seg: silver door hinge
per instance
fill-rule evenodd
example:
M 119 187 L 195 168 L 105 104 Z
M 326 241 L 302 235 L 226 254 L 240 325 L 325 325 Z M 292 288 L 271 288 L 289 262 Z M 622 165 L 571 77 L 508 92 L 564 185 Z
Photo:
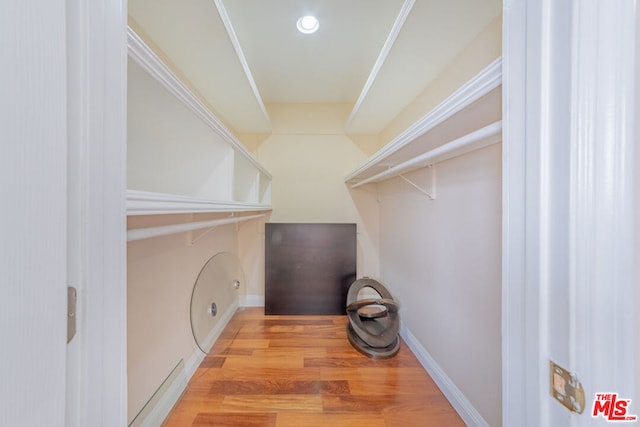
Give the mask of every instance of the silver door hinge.
M 74 287 L 68 287 L 67 290 L 67 343 L 71 342 L 76 333 L 76 312 L 77 292 Z

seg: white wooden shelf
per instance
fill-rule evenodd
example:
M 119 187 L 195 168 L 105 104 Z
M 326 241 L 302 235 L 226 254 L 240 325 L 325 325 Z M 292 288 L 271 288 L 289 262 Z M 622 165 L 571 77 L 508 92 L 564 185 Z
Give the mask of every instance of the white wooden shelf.
M 353 184 L 353 188 L 372 182 L 378 182 L 390 178 L 394 176 L 398 176 L 411 170 L 428 166 L 496 143 L 501 141 L 502 122 L 498 121 L 431 150 L 403 162 Z
M 353 187 L 382 181 L 404 173 L 436 163 L 501 141 L 501 58 L 499 58 L 462 86 L 435 108 L 399 135 L 346 177 L 345 181 Z
M 233 134 L 207 107 L 160 59 L 140 38 L 133 30 L 128 28 L 128 41 L 128 177 L 127 210 L 129 215 L 139 215 L 202 212 L 235 212 L 271 210 L 270 194 L 271 175 L 238 140 Z

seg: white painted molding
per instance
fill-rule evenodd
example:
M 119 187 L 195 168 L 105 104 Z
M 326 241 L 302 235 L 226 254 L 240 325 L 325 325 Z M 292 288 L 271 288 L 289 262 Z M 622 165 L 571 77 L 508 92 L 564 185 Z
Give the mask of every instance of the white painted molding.
M 488 427 L 489 425 L 475 408 L 431 356 L 428 352 L 406 326 L 403 321 L 401 322 L 400 331 L 400 335 L 419 361 L 466 424 L 468 426 Z
M 535 253 L 536 248 L 526 248 L 527 221 L 532 215 L 527 213 L 527 164 L 526 147 L 527 133 L 526 118 L 527 104 L 532 102 L 536 91 L 527 96 L 527 77 L 532 78 L 531 71 L 527 72 L 527 54 L 533 55 L 527 48 L 527 32 L 533 32 L 533 16 L 527 17 L 527 3 L 522 0 L 503 0 L 503 89 L 502 197 L 502 322 L 502 422 L 504 426 L 531 426 L 540 425 L 540 394 L 531 390 L 539 384 L 537 366 L 538 353 L 536 338 L 539 334 L 538 329 L 537 295 L 527 295 L 527 254 L 531 250 Z
M 187 383 L 191 379 L 206 356 L 196 345 L 194 352 L 185 363 L 184 369 L 186 378 L 188 378 Z
M 379 182 L 412 170 L 417 168 L 426 166 L 449 159 L 483 148 L 501 141 L 502 137 L 502 121 L 497 121 L 483 128 L 477 130 L 433 149 L 377 174 L 353 184 L 352 189 L 371 182 Z
M 269 116 L 249 67 L 237 36 L 222 0 L 214 0 L 218 12 L 228 34 L 237 56 L 250 86 L 265 120 L 270 130 L 272 127 Z
M 633 299 L 634 291 L 638 286 L 638 278 L 634 278 L 633 228 L 638 226 L 638 212 L 634 212 L 634 150 L 638 148 L 638 135 L 634 135 L 637 103 L 635 87 L 638 73 L 636 53 L 637 6 L 635 1 L 619 1 L 604 5 L 596 0 L 572 0 L 571 114 L 562 117 L 571 122 L 570 145 L 571 163 L 569 173 L 569 276 L 568 295 L 571 327 L 569 364 L 572 370 L 579 373 L 587 395 L 606 389 L 612 389 L 624 396 L 631 396 L 637 406 L 638 391 L 634 389 L 634 374 L 638 367 L 638 355 L 634 354 L 635 326 L 632 320 L 636 309 Z M 549 144 L 561 141 L 558 137 Z
M 185 373 L 184 364 L 180 363 L 176 368 L 177 372 L 172 372 L 167 379 L 168 383 L 165 387 L 164 383 L 157 391 L 158 396 L 153 396 L 148 404 L 152 405 L 146 417 L 144 411 L 137 416 L 144 417 L 138 421 L 137 417 L 128 427 L 156 427 L 161 425 L 181 396 L 188 384 L 189 379 Z
M 240 307 L 264 307 L 265 303 L 265 295 L 244 295 L 240 297 Z
M 383 46 L 379 54 L 368 78 L 347 120 L 345 127 L 348 130 L 359 111 L 374 82 L 377 77 L 380 70 L 384 64 L 398 36 L 404 25 L 415 2 L 415 0 L 405 0 L 401 9 Z
M 454 92 L 440 104 L 404 131 L 381 149 L 362 165 L 347 176 L 345 182 L 358 181 L 358 176 L 370 169 L 381 164 L 391 155 L 412 142 L 446 120 L 450 118 L 502 84 L 502 58 L 498 58 L 492 63 Z
M 165 214 L 187 213 L 202 212 L 236 212 L 259 211 L 267 211 L 272 209 L 271 205 L 245 203 L 229 201 L 213 201 L 191 197 L 160 193 L 149 192 L 134 190 L 127 190 L 127 215 L 142 215 Z
M 126 228 L 126 207 L 124 197 L 126 186 L 127 124 L 127 47 L 126 43 L 127 3 L 123 0 L 100 2 L 71 0 L 66 2 L 67 49 L 66 53 L 68 90 L 67 97 L 68 121 L 68 188 L 70 200 L 68 213 L 71 232 L 67 250 L 75 259 L 69 259 L 67 283 L 78 287 L 77 317 L 78 323 L 77 335 L 67 347 L 67 402 L 65 427 L 93 427 L 126 426 L 127 418 L 127 270 L 125 234 Z M 54 20 L 56 15 L 49 14 L 48 20 Z M 44 149 L 37 157 L 47 156 Z M 57 424 L 52 416 L 49 425 Z M 48 147 L 55 141 L 46 139 Z M 39 33 L 34 28 L 31 37 Z M 37 121 L 47 120 L 48 114 Z M 27 188 L 28 180 L 21 184 Z M 43 84 L 32 80 L 33 85 Z
M 162 61 L 129 26 L 127 33 L 127 41 L 129 58 L 134 60 L 148 73 L 163 86 L 234 149 L 239 152 L 264 175 L 271 179 L 271 175 L 244 146 L 233 134 L 198 98 Z

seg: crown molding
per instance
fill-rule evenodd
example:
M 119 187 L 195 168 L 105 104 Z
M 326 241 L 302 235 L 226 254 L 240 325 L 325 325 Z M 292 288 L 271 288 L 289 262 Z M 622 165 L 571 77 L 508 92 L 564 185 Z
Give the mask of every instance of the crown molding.
M 260 94 L 243 51 L 232 24 L 222 0 L 213 0 L 218 11 L 220 17 L 224 25 L 246 77 L 265 120 L 270 130 L 272 127 L 271 122 L 262 98 Z
M 241 153 L 249 162 L 270 179 L 271 175 L 254 157 L 235 136 L 169 68 L 151 49 L 132 28 L 128 27 L 127 32 L 127 38 L 128 56 L 143 68 L 146 72 L 163 86 L 235 150 Z
M 372 168 L 381 164 L 390 156 L 454 115 L 469 106 L 502 84 L 502 58 L 498 58 L 475 76 L 459 88 L 435 108 L 417 121 L 377 152 L 364 163 L 345 178 L 345 182 L 354 182 L 359 180 L 359 175 L 363 174 Z
M 398 36 L 404 25 L 415 2 L 415 0 L 405 0 L 379 55 L 352 110 L 345 125 L 346 130 L 350 127 L 352 123 L 359 111 L 373 84 L 386 60 Z

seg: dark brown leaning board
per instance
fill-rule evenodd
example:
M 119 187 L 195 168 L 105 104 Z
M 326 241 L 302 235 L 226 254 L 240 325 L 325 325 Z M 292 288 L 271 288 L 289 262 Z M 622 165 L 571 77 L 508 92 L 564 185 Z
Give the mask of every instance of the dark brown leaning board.
M 309 223 L 266 223 L 265 228 L 265 314 L 345 314 L 346 298 L 349 286 L 356 280 L 356 224 L 341 223 L 337 224 Z

